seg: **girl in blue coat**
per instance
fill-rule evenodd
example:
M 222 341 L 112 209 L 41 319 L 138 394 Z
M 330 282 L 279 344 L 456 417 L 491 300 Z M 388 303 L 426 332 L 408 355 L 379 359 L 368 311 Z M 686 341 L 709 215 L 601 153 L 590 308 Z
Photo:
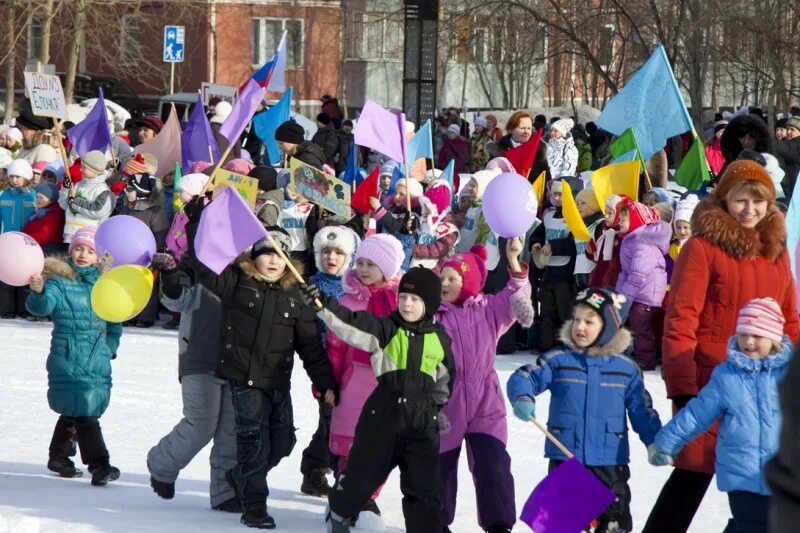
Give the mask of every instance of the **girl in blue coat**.
M 624 296 L 609 290 L 590 288 L 578 294 L 571 318 L 561 328 L 561 340 L 566 348 L 551 350 L 539 358 L 536 365 L 525 365 L 512 374 L 507 385 L 507 394 L 516 416 L 526 422 L 535 417 L 535 397 L 549 389 L 551 394 L 548 428 L 596 477 L 614 492 L 616 499 L 599 518 L 595 533 L 623 533 L 633 531 L 630 508 L 631 492 L 627 482 L 630 477 L 628 432 L 626 413 L 644 445 L 650 445 L 661 426 L 660 419 L 644 386 L 641 370 L 636 362 L 621 354 L 632 345 L 631 334 L 622 327 L 632 302 Z M 548 440 L 545 446 L 545 456 L 550 459 L 550 470 L 567 460 L 567 456 Z
M 81 477 L 82 473 L 68 457 L 74 454 L 74 441 L 80 447 L 82 462 L 87 465 L 92 476 L 92 485 L 104 485 L 120 476 L 120 471 L 109 464 L 109 454 L 102 435 L 99 418 L 109 405 L 111 384 L 111 359 L 115 358 L 122 330 L 121 325 L 108 323 L 97 316 L 91 307 L 91 291 L 101 274 L 94 244 L 95 228 L 85 227 L 75 233 L 70 244 L 68 260 L 46 258 L 44 272 L 31 277 L 27 308 L 34 316 L 52 316 L 53 326 L 50 353 L 47 360 L 48 382 L 48 401 L 51 409 L 60 414 L 50 445 L 48 468 L 63 477 Z
M 669 464 L 682 447 L 704 431 L 721 416 L 716 449 L 716 474 L 719 491 L 727 492 L 733 517 L 726 530 L 741 533 L 766 532 L 770 493 L 764 478 L 764 464 L 777 452 L 781 422 L 781 413 L 777 393 L 777 385 L 784 375 L 793 350 L 792 344 L 788 337 L 783 335 L 784 319 L 780 306 L 771 298 L 751 300 L 739 313 L 736 334 L 729 342 L 727 359 L 715 369 L 708 384 L 657 434 L 654 444 L 649 448 L 651 463 L 658 466 Z

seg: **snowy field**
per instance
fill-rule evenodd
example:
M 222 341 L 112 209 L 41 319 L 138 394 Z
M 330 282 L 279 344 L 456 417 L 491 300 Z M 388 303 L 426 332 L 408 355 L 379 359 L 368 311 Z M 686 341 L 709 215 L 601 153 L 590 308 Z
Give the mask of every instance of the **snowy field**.
M 111 405 L 101 420 L 112 463 L 122 471 L 121 479 L 105 487 L 92 487 L 87 477 L 74 480 L 61 479 L 46 469 L 49 442 L 57 415 L 49 410 L 46 399 L 47 380 L 45 366 L 49 345 L 51 324 L 1 320 L 0 325 L 0 363 L 3 375 L 0 385 L 0 533 L 89 532 L 199 532 L 244 531 L 238 516 L 210 510 L 208 498 L 208 446 L 182 473 L 176 485 L 177 494 L 171 502 L 160 499 L 151 490 L 145 462 L 146 453 L 181 417 L 180 389 L 177 379 L 177 341 L 175 331 L 126 329 L 114 367 Z M 280 531 L 321 532 L 325 500 L 301 494 L 299 466 L 301 454 L 316 426 L 317 408 L 311 395 L 309 381 L 298 362 L 293 380 L 293 399 L 298 443 L 291 457 L 284 460 L 268 477 L 271 493 L 268 504 Z M 547 463 L 543 456 L 544 437 L 531 425 L 509 418 L 510 447 L 518 513 L 535 484 L 545 475 Z M 671 469 L 648 466 L 645 447 L 631 432 L 633 512 L 636 531 L 640 528 Z M 462 452 L 457 518 L 451 530 L 458 533 L 479 533 L 471 478 Z M 690 531 L 708 533 L 722 531 L 729 515 L 726 496 L 711 488 Z M 378 500 L 388 531 L 404 531 L 398 473 L 394 471 Z M 645 380 L 663 419 L 671 413 L 662 380 L 656 372 L 648 372 Z M 512 371 L 532 359 L 529 355 L 501 356 L 496 364 L 503 385 Z M 537 409 L 540 419 L 547 416 L 548 395 L 538 401 Z M 519 522 L 513 531 L 530 531 L 527 526 Z

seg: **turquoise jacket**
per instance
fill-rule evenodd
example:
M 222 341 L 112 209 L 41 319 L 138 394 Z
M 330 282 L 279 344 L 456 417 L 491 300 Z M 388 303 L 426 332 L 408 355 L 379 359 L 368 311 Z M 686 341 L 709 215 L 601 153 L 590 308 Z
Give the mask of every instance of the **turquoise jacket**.
M 0 233 L 15 231 L 19 232 L 31 218 L 35 212 L 36 208 L 35 204 L 36 198 L 36 194 L 34 190 L 28 187 L 15 188 L 9 187 L 0 193 Z
M 51 409 L 62 415 L 74 417 L 100 417 L 107 408 L 110 400 L 111 378 L 111 359 L 115 358 L 122 331 L 122 325 L 104 321 L 95 314 L 91 305 L 91 292 L 101 273 L 96 266 L 79 267 L 60 259 L 48 258 L 45 263 L 44 275 L 46 280 L 42 294 L 30 293 L 26 303 L 28 311 L 35 316 L 52 316 L 53 324 L 50 352 L 47 360 L 48 382 L 48 401 Z

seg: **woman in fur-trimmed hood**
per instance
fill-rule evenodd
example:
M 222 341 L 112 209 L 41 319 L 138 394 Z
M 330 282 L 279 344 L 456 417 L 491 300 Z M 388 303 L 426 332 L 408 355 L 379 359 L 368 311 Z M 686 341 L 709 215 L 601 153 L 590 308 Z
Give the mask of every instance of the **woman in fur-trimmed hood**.
M 683 408 L 709 380 L 712 372 L 726 357 L 728 340 L 735 331 L 738 311 L 752 299 L 771 297 L 779 304 L 786 319 L 783 332 L 796 342 L 800 333 L 796 302 L 796 290 L 785 245 L 786 229 L 784 217 L 775 204 L 775 185 L 765 169 L 753 161 L 740 160 L 729 163 L 715 191 L 700 202 L 692 217 L 693 236 L 684 246 L 675 265 L 664 327 L 663 346 L 663 374 L 668 394 L 677 410 Z M 676 461 L 676 468 L 664 488 L 648 522 L 671 531 L 686 531 L 714 474 L 714 453 L 717 431 L 717 424 L 684 448 Z

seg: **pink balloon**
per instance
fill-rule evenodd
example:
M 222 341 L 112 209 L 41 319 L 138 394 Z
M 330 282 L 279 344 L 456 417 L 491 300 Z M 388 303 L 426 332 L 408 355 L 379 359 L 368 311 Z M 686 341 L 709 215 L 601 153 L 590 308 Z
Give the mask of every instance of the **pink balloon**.
M 501 237 L 508 238 L 525 235 L 532 225 L 536 217 L 538 206 L 536 194 L 531 185 L 523 176 L 513 173 L 503 173 L 492 179 L 486 187 L 482 200 L 483 212 L 486 222 L 493 232 Z
M 31 276 L 42 272 L 44 265 L 44 254 L 38 243 L 30 236 L 20 232 L 8 232 L 0 235 L 0 281 L 12 286 L 24 286 L 29 284 Z

